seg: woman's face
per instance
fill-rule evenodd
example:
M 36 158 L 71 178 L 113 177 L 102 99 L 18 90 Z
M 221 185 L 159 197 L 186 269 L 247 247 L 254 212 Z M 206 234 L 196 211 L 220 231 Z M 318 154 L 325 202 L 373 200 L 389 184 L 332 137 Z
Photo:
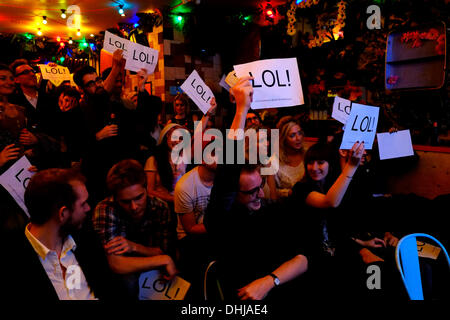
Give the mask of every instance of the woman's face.
M 329 163 L 325 160 L 316 160 L 309 162 L 307 165 L 307 171 L 312 180 L 316 181 L 320 181 L 326 178 L 327 175 L 329 170 Z
M 15 88 L 15 84 L 13 75 L 10 71 L 6 70 L 0 70 L 0 95 L 7 96 L 13 93 L 13 92 Z
M 174 101 L 174 110 L 176 115 L 179 115 L 184 116 L 186 111 L 186 107 L 183 101 L 178 99 Z
M 186 135 L 189 135 L 188 131 L 179 127 L 177 128 L 172 128 L 167 134 L 167 143 L 169 150 L 173 150 L 172 149 L 186 138 Z
M 285 141 L 286 146 L 292 149 L 299 150 L 303 147 L 303 138 L 304 136 L 302 131 L 299 125 L 294 125 L 288 132 Z

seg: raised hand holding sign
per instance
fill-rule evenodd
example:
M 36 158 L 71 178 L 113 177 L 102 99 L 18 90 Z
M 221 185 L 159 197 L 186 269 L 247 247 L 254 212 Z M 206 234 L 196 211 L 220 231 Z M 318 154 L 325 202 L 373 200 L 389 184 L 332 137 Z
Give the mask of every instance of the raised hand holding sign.
M 351 149 L 356 141 L 364 142 L 366 150 L 371 150 L 373 143 L 375 137 L 379 113 L 379 108 L 377 107 L 369 106 L 353 103 L 349 117 L 347 121 L 340 149 Z
M 105 30 L 105 36 L 103 45 L 103 49 L 108 52 L 113 53 L 118 49 L 123 50 L 123 56 L 126 60 L 125 67 L 126 70 L 137 72 L 144 68 L 147 70 L 148 74 L 152 74 L 155 70 L 158 61 L 158 57 L 159 53 L 158 51 L 149 47 L 145 46 L 139 44 L 117 36 Z
M 196 70 L 194 70 L 191 74 L 185 81 L 181 86 L 181 88 L 194 102 L 205 115 L 207 113 L 210 107 L 210 102 L 214 95 L 211 90 L 204 82 Z
M 254 89 L 254 94 L 251 108 L 255 109 L 284 107 L 304 104 L 301 82 L 296 58 L 288 58 L 286 59 L 276 59 L 262 60 L 234 66 L 237 77 L 241 78 L 247 76 L 254 77 L 251 82 Z

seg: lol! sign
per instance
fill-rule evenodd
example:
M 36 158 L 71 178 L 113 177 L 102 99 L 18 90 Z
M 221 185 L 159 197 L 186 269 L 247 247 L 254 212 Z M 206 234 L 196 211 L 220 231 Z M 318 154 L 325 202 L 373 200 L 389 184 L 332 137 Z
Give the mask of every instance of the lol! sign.
M 111 53 L 118 49 L 123 50 L 123 56 L 126 60 L 125 69 L 132 71 L 137 72 L 141 69 L 147 69 L 148 74 L 152 74 L 156 67 L 158 60 L 158 56 L 159 52 L 157 50 L 135 43 L 123 38 L 117 36 L 105 30 L 105 37 L 103 47 L 104 50 Z
M 40 64 L 39 66 L 43 79 L 46 79 L 53 83 L 55 86 L 59 86 L 63 81 L 70 81 L 71 79 L 71 75 L 69 70 L 67 67 L 59 66 L 58 65 L 52 66 Z
M 181 88 L 194 102 L 205 115 L 211 106 L 210 102 L 214 95 L 210 88 L 205 84 L 196 70 L 194 70 L 181 86 Z
M 350 114 L 347 120 L 341 146 L 340 149 L 351 149 L 356 141 L 364 141 L 364 148 L 371 151 L 376 132 L 379 113 L 379 107 L 370 106 L 353 103 Z
M 261 60 L 234 66 L 237 77 L 252 76 L 255 80 L 251 80 L 254 92 L 253 93 L 253 100 L 250 106 L 254 109 L 273 108 L 300 105 L 304 103 L 301 82 L 296 58 L 287 58 L 285 59 L 275 59 Z

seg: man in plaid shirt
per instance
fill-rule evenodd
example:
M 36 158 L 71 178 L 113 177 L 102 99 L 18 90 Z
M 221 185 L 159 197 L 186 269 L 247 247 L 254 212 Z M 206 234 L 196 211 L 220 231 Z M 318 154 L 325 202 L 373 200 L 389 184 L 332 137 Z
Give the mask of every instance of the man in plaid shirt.
M 167 279 L 171 279 L 177 272 L 175 265 L 169 254 L 173 252 L 176 239 L 174 221 L 167 203 L 157 198 L 148 197 L 146 190 L 146 177 L 142 166 L 136 160 L 123 160 L 112 167 L 108 173 L 107 184 L 112 196 L 105 199 L 96 206 L 93 216 L 93 225 L 103 242 L 111 269 L 116 273 L 122 275 L 131 293 L 137 296 L 139 273 L 150 270 L 160 268 Z

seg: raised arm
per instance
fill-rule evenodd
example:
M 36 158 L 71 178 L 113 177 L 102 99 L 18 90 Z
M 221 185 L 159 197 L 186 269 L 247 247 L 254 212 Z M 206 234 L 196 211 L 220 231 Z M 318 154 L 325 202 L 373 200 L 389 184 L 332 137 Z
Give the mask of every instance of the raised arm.
M 342 200 L 352 179 L 354 174 L 359 166 L 361 158 L 364 152 L 364 142 L 359 143 L 355 143 L 350 151 L 350 159 L 345 166 L 336 181 L 326 194 L 314 191 L 308 194 L 306 200 L 306 204 L 313 207 L 320 208 L 338 207 Z
M 254 78 L 248 76 L 239 79 L 235 86 L 231 87 L 231 92 L 235 99 L 236 103 L 236 113 L 230 128 L 230 134 L 233 130 L 244 129 L 246 121 L 246 116 L 250 108 L 250 104 L 252 100 L 253 94 L 253 88 L 249 80 Z M 229 135 L 228 139 L 236 139 L 232 135 Z
M 124 59 L 123 55 L 123 51 L 119 49 L 117 49 L 113 54 L 112 67 L 111 71 L 107 78 L 105 79 L 104 84 L 104 88 L 107 92 L 111 92 L 113 90 L 117 76 L 124 70 L 126 60 Z

